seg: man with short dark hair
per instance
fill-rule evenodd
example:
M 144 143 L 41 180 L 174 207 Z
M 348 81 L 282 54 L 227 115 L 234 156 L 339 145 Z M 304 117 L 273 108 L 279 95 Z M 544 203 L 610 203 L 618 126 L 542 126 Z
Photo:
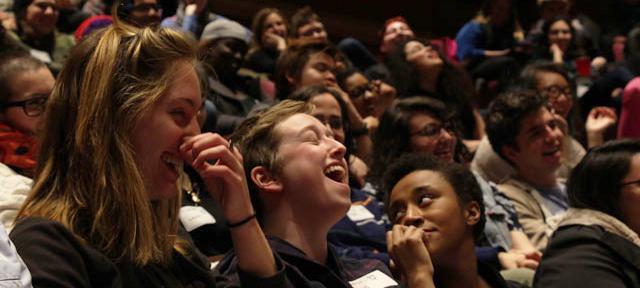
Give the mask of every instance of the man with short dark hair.
M 291 18 L 291 22 L 290 37 L 296 39 L 312 39 L 321 42 L 328 42 L 328 35 L 320 18 L 308 5 L 302 8 L 297 10 Z
M 491 104 L 486 128 L 489 140 L 494 150 L 505 160 L 515 167 L 516 174 L 501 183 L 498 188 L 512 199 L 524 231 L 537 249 L 543 251 L 552 232 L 558 218 L 568 207 L 564 181 L 558 178 L 556 173 L 561 164 L 564 134 L 560 128 L 556 115 L 549 110 L 545 98 L 534 91 L 510 91 L 496 98 Z

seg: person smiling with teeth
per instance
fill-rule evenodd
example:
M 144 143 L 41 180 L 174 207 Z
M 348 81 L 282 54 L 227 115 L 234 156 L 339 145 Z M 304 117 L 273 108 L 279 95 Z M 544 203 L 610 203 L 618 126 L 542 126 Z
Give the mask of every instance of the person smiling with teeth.
M 561 165 L 564 135 L 559 125 L 557 117 L 550 110 L 544 97 L 534 91 L 509 91 L 495 99 L 491 105 L 487 123 L 487 132 L 489 140 L 494 150 L 505 160 L 516 168 L 516 174 L 502 182 L 498 188 L 512 199 L 524 231 L 531 240 L 538 250 L 544 250 L 560 216 L 565 212 L 568 207 L 566 191 L 563 179 L 558 179 L 557 172 Z
M 243 155 L 252 200 L 258 219 L 266 234 L 273 251 L 282 259 L 287 277 L 295 287 L 316 287 L 319 283 L 327 287 L 364 287 L 355 284 L 368 281 L 365 276 L 381 277 L 391 281 L 390 273 L 382 262 L 370 259 L 358 260 L 338 256 L 333 246 L 328 243 L 327 235 L 332 226 L 345 216 L 351 204 L 347 162 L 345 158 L 346 148 L 337 139 L 332 130 L 312 115 L 313 106 L 301 101 L 286 100 L 245 120 L 231 137 L 231 141 L 237 144 Z M 237 257 L 233 252 L 225 257 L 217 267 L 221 273 L 230 277 L 238 277 Z

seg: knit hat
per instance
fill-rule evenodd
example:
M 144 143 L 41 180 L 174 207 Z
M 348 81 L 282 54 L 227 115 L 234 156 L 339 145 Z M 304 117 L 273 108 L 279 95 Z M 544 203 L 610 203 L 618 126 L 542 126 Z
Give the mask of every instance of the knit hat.
M 77 43 L 79 42 L 97 30 L 104 28 L 112 24 L 113 21 L 111 16 L 107 15 L 95 15 L 97 16 L 92 16 L 82 22 L 76 30 L 74 34 Z
M 202 33 L 200 40 L 203 41 L 209 41 L 221 38 L 234 38 L 243 41 L 248 44 L 251 38 L 250 32 L 245 27 L 238 23 L 238 22 L 226 19 L 218 19 L 206 25 Z

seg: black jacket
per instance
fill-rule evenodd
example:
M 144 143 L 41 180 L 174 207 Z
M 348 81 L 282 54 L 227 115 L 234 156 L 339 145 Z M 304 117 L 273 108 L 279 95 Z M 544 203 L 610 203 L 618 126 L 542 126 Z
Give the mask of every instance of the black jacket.
M 640 287 L 640 247 L 628 240 L 605 230 L 599 226 L 573 225 L 559 228 L 553 235 L 535 275 L 534 282 L 534 287 L 578 287 L 582 288 L 599 287 L 615 288 L 620 287 Z
M 166 267 L 159 264 L 152 264 L 142 267 L 123 261 L 118 262 L 114 261 L 90 246 L 84 244 L 60 223 L 40 218 L 26 218 L 17 224 L 9 236 L 31 273 L 33 287 L 100 287 L 109 288 L 132 287 L 146 287 L 150 288 L 171 287 L 238 287 L 242 284 L 251 287 L 285 287 L 285 281 L 284 270 L 279 262 L 279 273 L 270 278 L 258 278 L 241 272 L 238 280 L 232 280 L 209 270 L 209 263 L 195 257 L 188 258 L 174 250 L 173 261 Z

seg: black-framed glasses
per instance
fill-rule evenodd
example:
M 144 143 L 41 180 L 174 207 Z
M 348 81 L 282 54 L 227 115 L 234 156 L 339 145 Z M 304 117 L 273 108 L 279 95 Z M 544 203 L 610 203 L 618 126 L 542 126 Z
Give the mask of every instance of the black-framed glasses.
M 571 87 L 564 87 L 557 85 L 552 85 L 542 89 L 543 92 L 546 97 L 553 101 L 557 100 L 561 95 L 571 98 L 572 94 L 572 90 Z
M 640 184 L 640 179 L 636 180 L 627 182 L 622 182 L 624 183 L 619 184 L 621 188 L 622 187 L 627 186 L 635 184 Z
M 47 100 L 48 100 L 48 96 L 43 95 L 35 97 L 25 100 L 21 101 L 9 102 L 3 103 L 0 107 L 4 109 L 12 107 L 21 107 L 26 115 L 30 117 L 35 117 L 39 116 L 44 112 Z
M 450 125 L 444 124 L 446 125 L 438 124 L 430 124 L 428 125 L 427 125 L 421 129 L 411 134 L 411 136 L 422 136 L 432 138 L 437 137 L 441 134 L 443 130 L 448 132 L 452 131 Z

